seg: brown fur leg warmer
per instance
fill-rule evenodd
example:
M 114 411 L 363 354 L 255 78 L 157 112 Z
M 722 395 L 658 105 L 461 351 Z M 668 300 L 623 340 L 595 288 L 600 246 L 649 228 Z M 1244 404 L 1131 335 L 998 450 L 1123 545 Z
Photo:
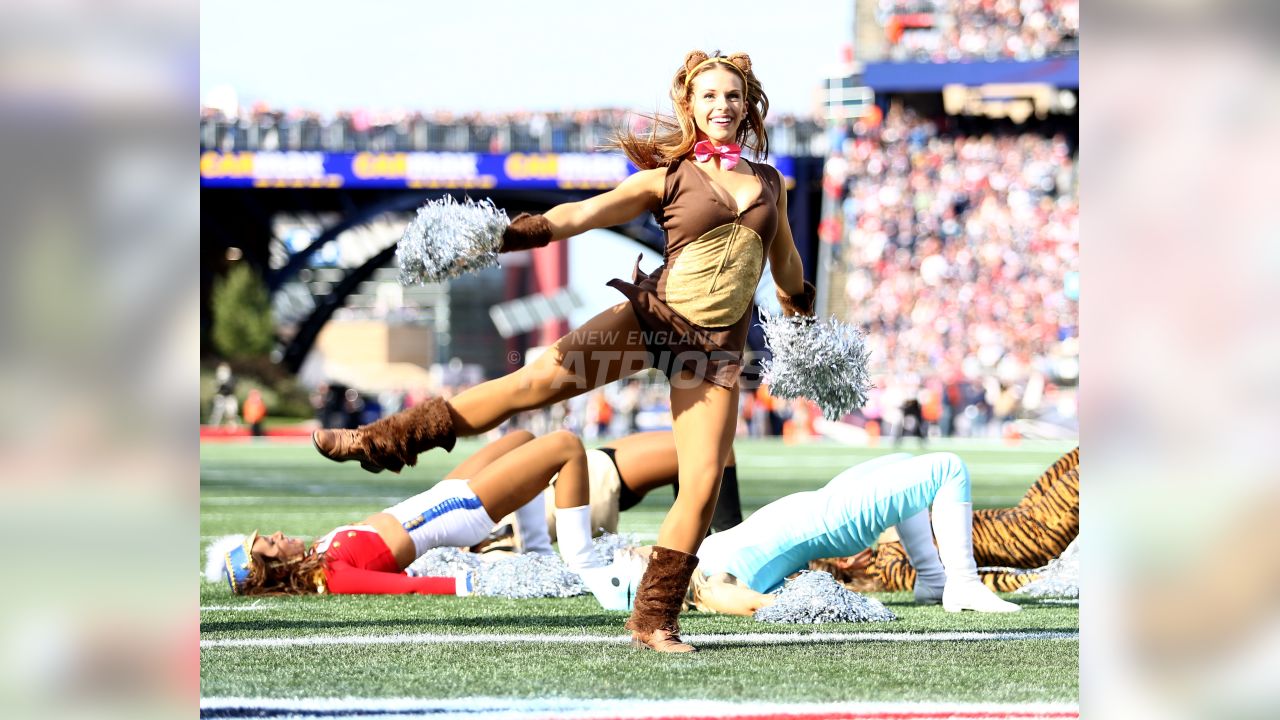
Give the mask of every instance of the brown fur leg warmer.
M 424 402 L 361 428 L 370 457 L 380 465 L 392 471 L 397 471 L 405 465 L 414 466 L 420 453 L 439 447 L 451 452 L 456 442 L 450 407 L 447 402 L 439 398 L 432 398 Z
M 545 246 L 552 241 L 552 229 L 545 216 L 520 213 L 510 224 L 503 235 L 502 242 L 499 252 L 509 252 L 536 248 Z
M 796 295 L 789 295 L 779 288 L 777 290 L 777 297 L 782 307 L 784 316 L 794 316 L 798 315 L 812 317 L 815 313 L 816 287 L 811 283 L 805 280 L 803 291 Z
M 698 563 L 698 558 L 694 555 L 660 546 L 655 546 L 637 592 L 631 617 L 624 626 L 636 634 L 648 636 L 658 630 L 678 632 L 678 617 L 692 574 Z

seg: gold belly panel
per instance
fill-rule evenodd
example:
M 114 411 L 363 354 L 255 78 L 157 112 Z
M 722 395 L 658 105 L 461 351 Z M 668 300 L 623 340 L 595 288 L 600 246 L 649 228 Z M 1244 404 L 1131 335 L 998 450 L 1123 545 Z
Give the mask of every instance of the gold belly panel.
M 670 307 L 695 324 L 710 328 L 724 327 L 737 322 L 750 306 L 763 269 L 763 244 L 758 234 L 750 228 L 734 223 L 720 226 L 706 233 L 683 249 L 668 272 L 664 299 Z

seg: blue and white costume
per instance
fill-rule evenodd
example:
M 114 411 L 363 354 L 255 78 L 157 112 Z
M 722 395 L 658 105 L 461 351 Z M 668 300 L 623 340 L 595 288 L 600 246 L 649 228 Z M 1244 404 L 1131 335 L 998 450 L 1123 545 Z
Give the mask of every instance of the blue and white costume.
M 478 498 L 463 479 L 447 479 L 439 482 L 430 489 L 384 510 L 396 518 L 412 538 L 418 556 L 435 547 L 467 547 L 478 543 L 488 535 L 493 522 Z
M 874 544 L 883 531 L 928 510 L 935 501 L 948 505 L 970 504 L 971 494 L 968 469 L 960 458 L 950 453 L 932 453 L 914 458 L 904 453 L 881 457 L 855 466 L 839 474 L 820 490 L 791 494 L 761 508 L 736 527 L 707 537 L 698 552 L 701 571 L 708 575 L 727 572 L 757 592 L 768 593 L 779 588 L 787 576 L 807 567 L 810 560 L 853 555 Z

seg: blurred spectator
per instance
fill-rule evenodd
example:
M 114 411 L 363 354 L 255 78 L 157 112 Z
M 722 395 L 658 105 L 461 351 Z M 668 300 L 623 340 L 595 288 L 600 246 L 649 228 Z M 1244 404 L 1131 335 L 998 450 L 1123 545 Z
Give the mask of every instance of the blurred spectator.
M 910 434 L 917 438 L 920 448 L 924 447 L 927 434 L 927 426 L 924 416 L 923 405 L 921 400 L 924 390 L 920 386 L 920 377 L 914 373 L 910 373 L 902 380 L 903 398 L 900 406 L 901 420 L 898 424 L 895 436 L 895 447 L 900 446 L 905 435 Z
M 968 136 L 942 132 L 936 124 L 895 107 L 876 128 L 860 122 L 827 164 L 824 188 L 840 208 L 833 236 L 830 310 L 867 329 L 879 389 L 863 416 L 880 419 L 883 434 L 905 421 L 902 405 L 923 386 L 939 388 L 943 434 L 998 434 L 999 428 L 987 427 L 993 415 L 1005 423 L 1020 417 L 1022 393 L 1029 382 L 1075 385 L 1075 366 L 1062 360 L 1078 354 L 1078 294 L 1066 289 L 1079 264 L 1078 203 L 1075 156 L 1063 136 L 1046 137 L 1033 133 Z
M 361 416 L 364 410 L 365 403 L 359 392 L 340 383 L 321 383 L 311 397 L 311 403 L 322 426 L 332 428 L 356 428 L 363 422 Z M 377 419 L 375 415 L 369 422 Z
M 354 388 L 346 388 L 343 394 L 341 407 L 344 418 L 344 424 L 335 427 L 355 428 L 367 422 L 375 421 L 379 416 L 376 412 L 367 421 L 364 417 L 366 406 L 366 401 L 359 391 Z
M 244 421 L 251 426 L 252 436 L 263 436 L 263 431 L 262 423 L 268 413 L 260 392 L 256 389 L 251 389 L 246 398 L 243 405 L 243 413 Z
M 237 380 L 230 367 L 226 362 L 221 362 L 215 370 L 215 380 L 217 387 L 213 400 L 209 424 L 216 427 L 221 425 L 225 422 L 232 426 L 238 425 L 238 401 L 235 395 Z
M 1031 61 L 1057 55 L 1079 54 L 1079 0 L 879 0 L 877 18 L 884 29 L 889 46 L 887 59 L 894 61 L 953 62 L 971 60 L 1004 60 Z
M 390 416 L 401 411 L 405 407 L 406 393 L 403 388 L 396 388 L 398 389 L 385 391 L 379 394 L 378 399 L 382 417 Z
M 369 152 L 440 151 L 492 153 L 521 152 L 589 152 L 597 150 L 621 127 L 640 128 L 649 121 L 639 115 L 618 109 L 541 113 L 516 112 L 500 114 L 471 113 L 460 117 L 450 113 L 343 111 L 327 117 L 307 110 L 282 111 L 258 104 L 229 115 L 219 108 L 201 107 L 200 139 L 201 151 L 294 151 Z M 814 119 L 780 114 L 769 118 L 770 148 L 774 155 L 813 155 L 825 154 L 823 127 Z

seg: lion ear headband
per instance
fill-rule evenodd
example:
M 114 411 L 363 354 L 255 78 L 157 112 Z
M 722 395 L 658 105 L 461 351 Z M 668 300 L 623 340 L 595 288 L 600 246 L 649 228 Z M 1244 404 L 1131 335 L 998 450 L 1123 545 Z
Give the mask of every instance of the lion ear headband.
M 705 66 L 714 63 L 722 63 L 726 65 L 735 72 L 739 74 L 743 80 L 744 84 L 747 84 L 747 79 L 744 71 L 732 62 L 726 57 L 717 56 L 705 60 L 699 63 L 687 73 L 685 85 L 688 87 L 699 70 Z

